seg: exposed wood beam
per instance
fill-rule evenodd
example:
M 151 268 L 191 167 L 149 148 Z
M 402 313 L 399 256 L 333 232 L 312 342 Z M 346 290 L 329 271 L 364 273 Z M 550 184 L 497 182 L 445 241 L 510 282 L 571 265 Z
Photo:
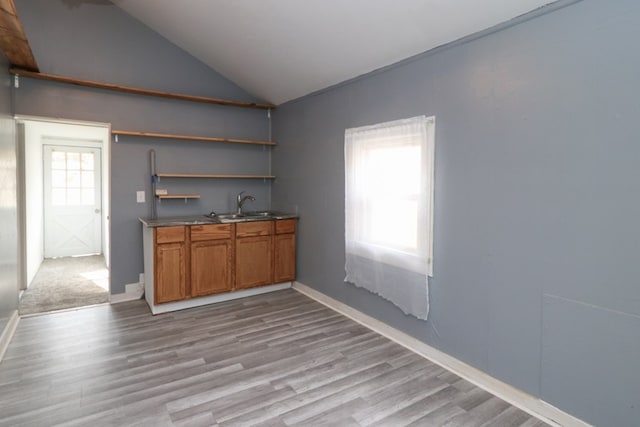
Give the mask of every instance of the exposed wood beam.
M 43 73 L 34 72 L 14 67 L 9 70 L 10 72 L 17 75 L 37 79 L 77 85 L 82 86 L 115 91 L 150 96 L 188 101 L 239 107 L 263 109 L 271 109 L 276 107 L 273 105 L 241 101 L 237 101 L 199 96 L 152 90 L 99 82 Z
M 38 72 L 38 67 L 30 47 L 22 25 L 18 17 L 14 2 L 13 0 L 0 0 L 0 50 L 2 50 L 10 63 L 13 67 L 17 67 L 34 72 Z

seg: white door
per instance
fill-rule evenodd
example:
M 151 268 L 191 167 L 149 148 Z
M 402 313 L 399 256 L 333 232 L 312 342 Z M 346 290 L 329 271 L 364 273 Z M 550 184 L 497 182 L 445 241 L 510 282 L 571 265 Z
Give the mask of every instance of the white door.
M 44 254 L 45 258 L 101 253 L 101 199 L 101 153 L 99 148 L 71 146 L 62 146 L 44 145 Z

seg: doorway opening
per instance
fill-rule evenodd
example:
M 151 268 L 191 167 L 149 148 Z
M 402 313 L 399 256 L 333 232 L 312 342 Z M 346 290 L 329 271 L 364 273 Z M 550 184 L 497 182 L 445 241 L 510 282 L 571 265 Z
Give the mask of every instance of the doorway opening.
M 110 290 L 109 265 L 109 176 L 110 130 L 108 124 L 64 121 L 50 119 L 18 117 L 20 175 L 19 180 L 21 198 L 20 205 L 21 262 L 20 273 L 21 293 L 19 311 L 21 315 L 34 314 L 81 307 L 109 302 Z

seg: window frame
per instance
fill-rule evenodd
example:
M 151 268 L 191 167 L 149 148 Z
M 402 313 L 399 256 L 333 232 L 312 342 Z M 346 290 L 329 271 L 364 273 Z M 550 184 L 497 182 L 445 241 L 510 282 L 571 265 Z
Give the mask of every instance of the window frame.
M 404 119 L 356 128 L 346 129 L 345 135 L 345 250 L 350 253 L 390 265 L 430 276 L 433 274 L 433 220 L 435 148 L 435 117 L 418 116 L 410 119 Z M 417 194 L 416 219 L 416 234 L 425 238 L 416 238 L 416 248 L 383 245 L 377 243 L 369 236 L 370 220 L 366 213 L 372 202 L 368 199 L 375 197 L 375 193 L 362 194 L 353 188 L 359 179 L 365 179 L 370 175 L 353 177 L 353 164 L 357 165 L 355 172 L 371 172 L 367 167 L 368 158 L 354 159 L 354 151 L 359 150 L 369 158 L 374 150 L 393 149 L 394 145 L 414 147 L 420 146 L 420 177 L 421 183 Z M 377 136 L 376 129 L 394 132 L 394 126 L 405 126 L 409 120 L 411 125 L 425 126 L 412 134 Z M 393 225 L 394 217 L 390 214 L 389 223 Z M 362 212 L 356 212 L 359 206 Z M 393 206 L 388 210 L 393 213 Z

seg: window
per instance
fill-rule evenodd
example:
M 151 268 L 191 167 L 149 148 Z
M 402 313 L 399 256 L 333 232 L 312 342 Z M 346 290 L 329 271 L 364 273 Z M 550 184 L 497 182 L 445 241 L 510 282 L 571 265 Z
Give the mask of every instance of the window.
M 366 288 L 394 302 L 407 313 L 425 318 L 428 311 L 427 286 L 427 276 L 432 276 L 432 225 L 434 142 L 435 118 L 421 116 L 413 118 L 349 129 L 345 133 L 345 231 L 347 281 Z M 415 302 L 402 300 L 423 299 L 422 308 L 415 310 L 407 306 L 415 306 Z
M 55 206 L 69 206 L 88 205 L 90 206 L 95 204 L 95 178 L 94 153 L 88 152 L 58 151 L 53 150 L 51 154 L 51 190 L 52 204 Z

